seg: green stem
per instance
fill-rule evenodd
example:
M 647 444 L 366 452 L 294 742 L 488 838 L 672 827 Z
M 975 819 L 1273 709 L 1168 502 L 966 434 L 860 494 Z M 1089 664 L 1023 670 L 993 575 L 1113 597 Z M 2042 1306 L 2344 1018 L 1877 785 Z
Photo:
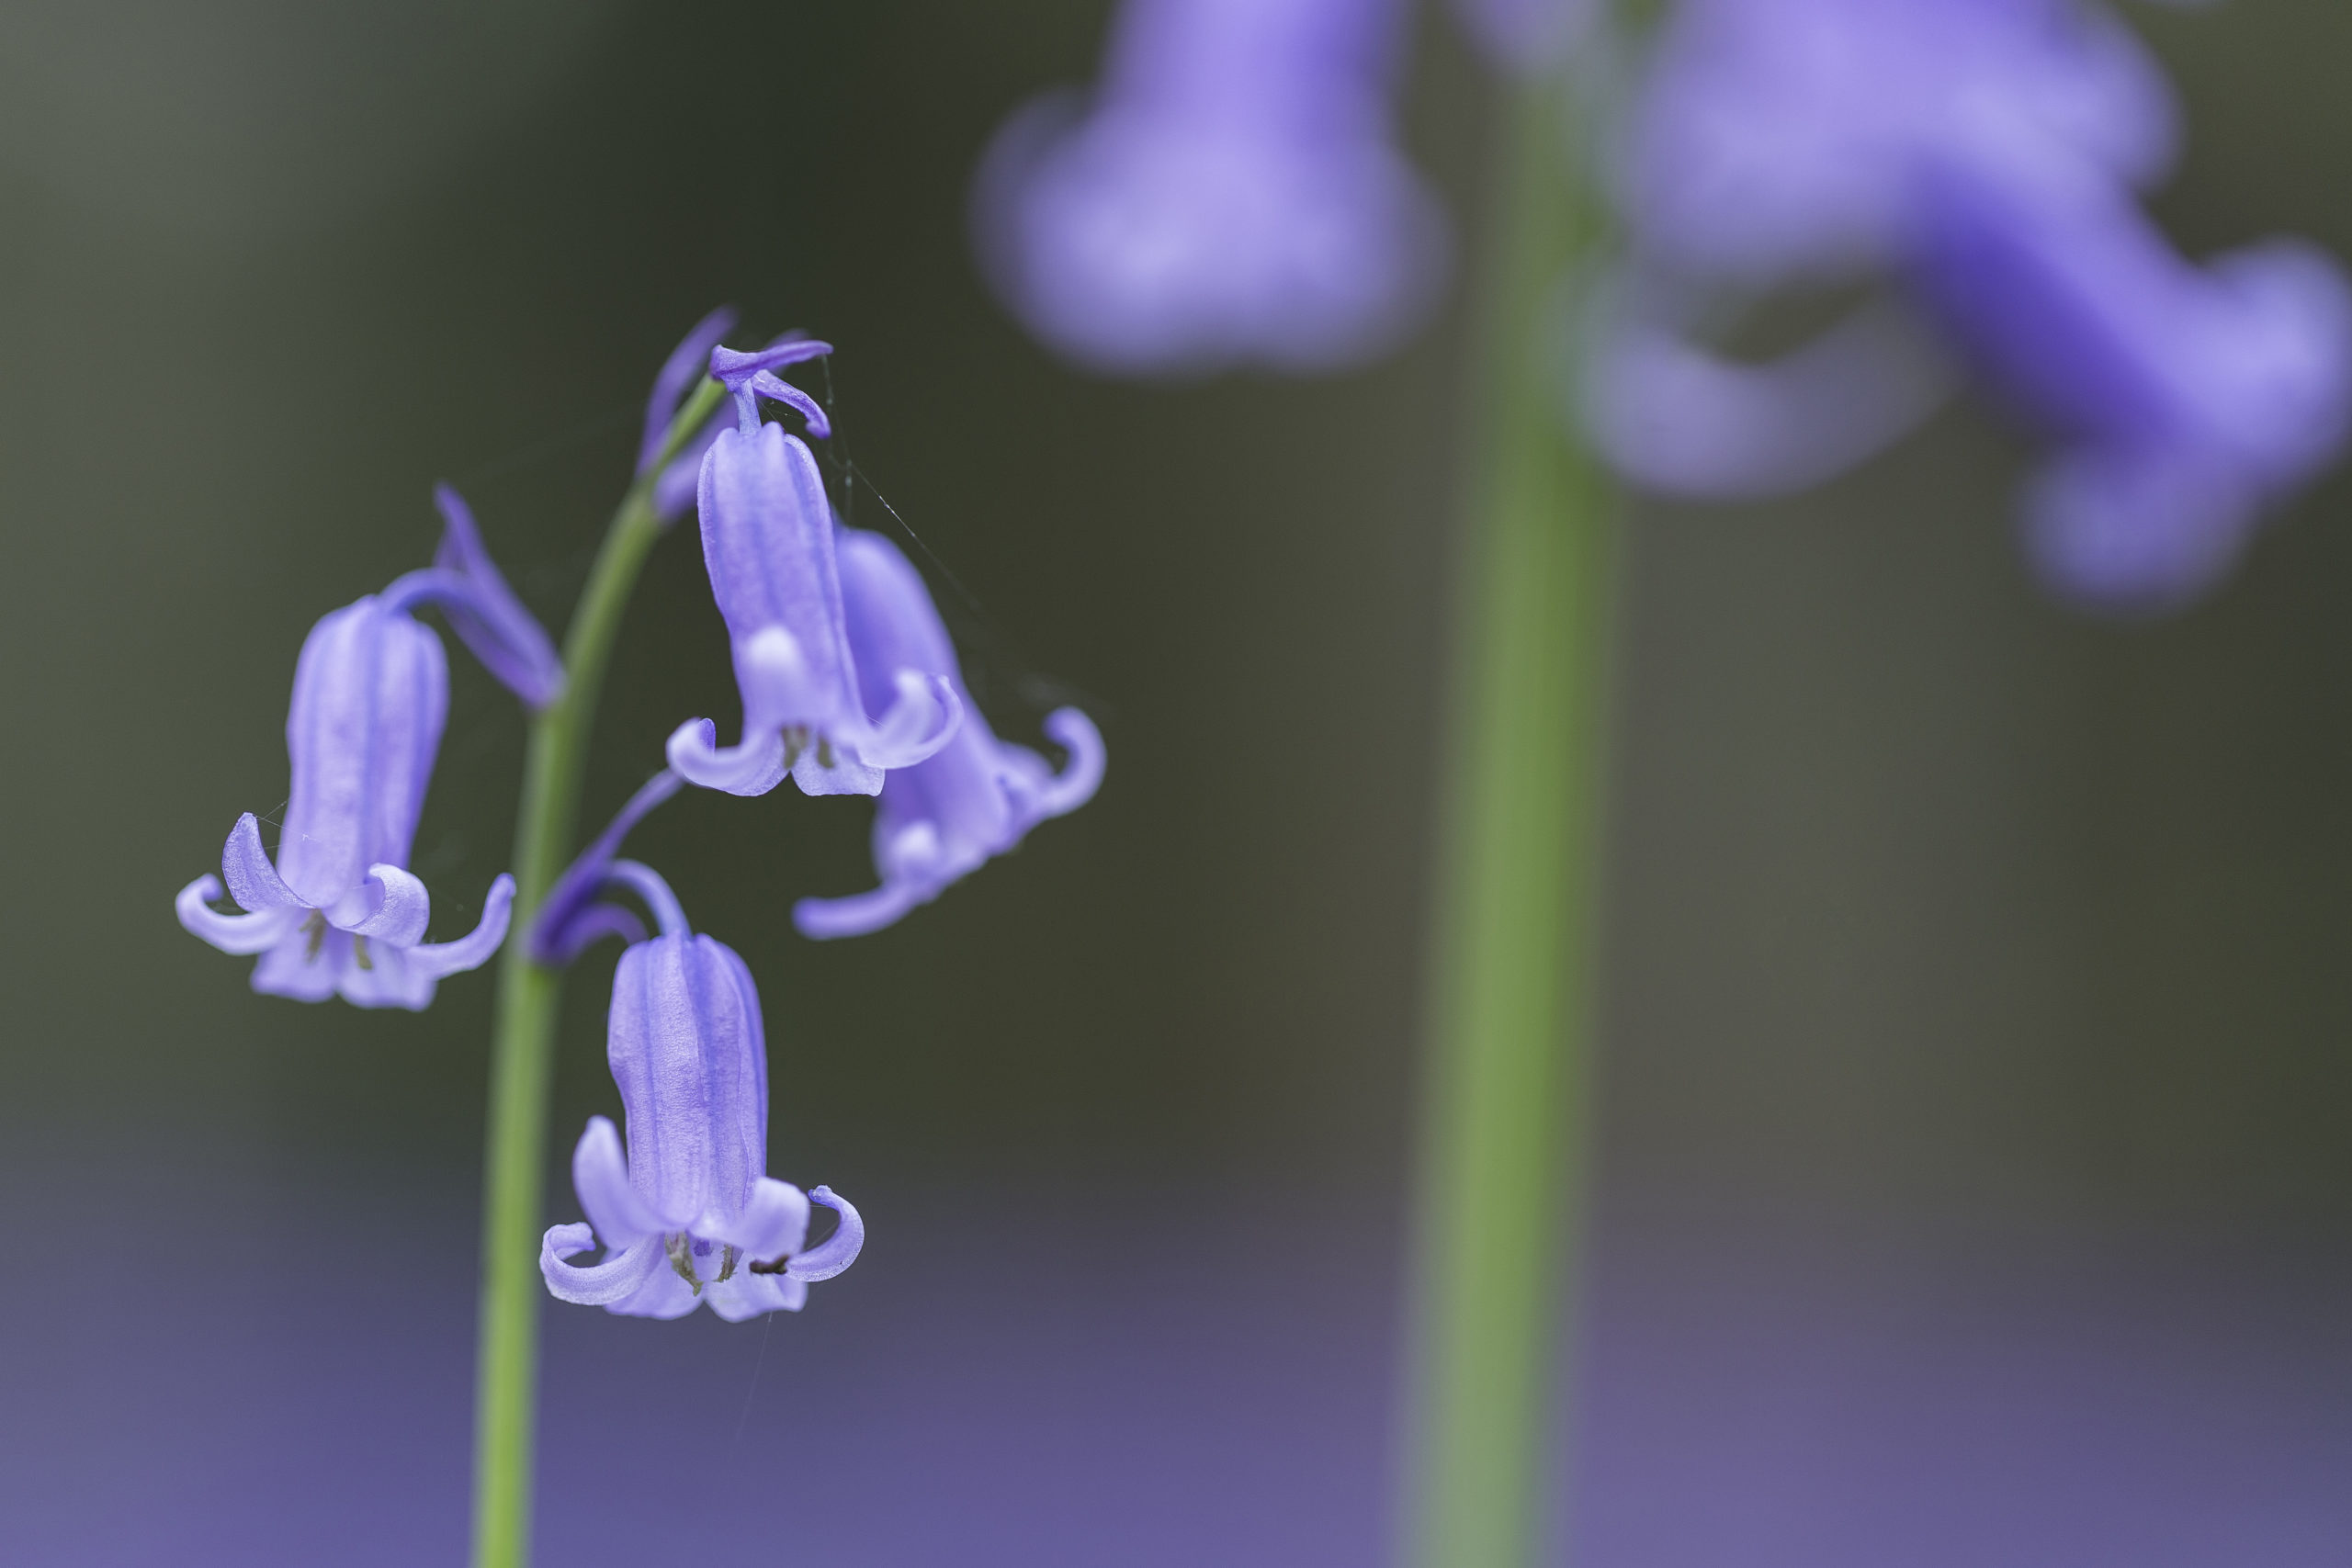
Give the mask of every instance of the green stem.
M 663 529 L 651 503 L 651 479 L 708 419 L 724 393 L 717 382 L 702 380 L 672 424 L 662 457 L 628 492 L 610 524 L 565 637 L 565 692 L 537 715 L 531 726 L 515 837 L 516 898 L 502 961 L 490 1086 L 478 1349 L 473 1562 L 476 1568 L 525 1568 L 529 1557 L 539 1310 L 545 1290 L 538 1272 L 548 1106 L 561 975 L 531 961 L 528 934 L 540 905 L 571 857 L 596 705 L 609 657 L 643 561 Z
M 1557 289 L 1600 235 L 1569 151 L 1564 94 L 1555 86 L 1522 86 L 1510 105 L 1481 283 L 1476 397 L 1456 621 L 1449 775 L 1444 779 L 1417 1215 L 1417 1440 L 1408 1559 L 1415 1568 L 1531 1568 L 1541 1550 L 1555 1422 L 1554 1359 L 1579 1217 L 1577 1184 L 1592 1005 L 1594 899 L 1611 576 L 1608 490 L 1589 458 L 1564 434 L 1558 398 L 1561 344 L 1546 328 Z

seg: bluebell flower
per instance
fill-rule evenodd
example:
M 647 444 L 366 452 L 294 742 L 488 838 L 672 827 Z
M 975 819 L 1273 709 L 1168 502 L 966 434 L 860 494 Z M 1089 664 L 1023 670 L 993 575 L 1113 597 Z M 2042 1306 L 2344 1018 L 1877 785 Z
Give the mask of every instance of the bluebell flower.
M 606 876 L 639 892 L 658 919 L 660 935 L 627 947 L 616 968 L 609 1019 L 608 1056 L 622 1101 L 628 1141 L 603 1115 L 591 1118 L 572 1160 L 575 1191 L 589 1223 L 558 1225 L 546 1232 L 540 1264 L 550 1292 L 560 1299 L 625 1314 L 673 1319 L 706 1303 L 727 1321 L 802 1307 L 808 1283 L 834 1277 L 853 1264 L 864 1242 L 864 1224 L 854 1207 L 820 1185 L 809 1193 L 765 1174 L 768 1091 L 761 1009 L 752 979 L 737 953 L 707 936 L 694 934 L 662 879 L 636 862 L 615 861 Z M 838 1213 L 839 1228 L 820 1246 L 804 1250 L 811 1198 Z M 572 1262 L 602 1244 L 606 1257 L 594 1265 Z
M 1388 347 L 1422 315 L 1445 268 L 1447 232 L 1438 208 L 1394 142 L 1392 101 L 1407 17 L 1402 0 L 1127 0 L 1117 15 L 1101 87 L 1090 105 L 1068 94 L 1046 97 L 1015 115 L 991 145 L 975 191 L 975 224 L 983 261 L 1007 305 L 1045 343 L 1079 364 L 1117 374 L 1194 374 L 1247 363 L 1301 372 L 1358 362 Z
M 450 536 L 437 568 L 408 574 L 384 591 L 326 615 L 312 628 L 299 657 L 287 733 L 292 784 L 274 865 L 251 813 L 241 816 L 225 846 L 221 874 L 240 915 L 213 909 L 222 884 L 208 874 L 180 890 L 175 908 L 185 929 L 226 953 L 261 955 L 251 980 L 255 990 L 312 1002 L 338 993 L 356 1006 L 424 1009 L 441 978 L 485 963 L 504 938 L 514 883 L 503 874 L 492 883 L 476 930 L 453 942 L 424 943 L 431 905 L 425 886 L 405 867 L 446 719 L 448 671 L 440 640 L 409 613 L 418 604 L 439 603 L 489 666 L 527 700 L 544 700 L 560 687 L 561 671 L 545 637 L 491 569 L 460 502 L 443 492 Z
M 831 513 L 813 457 L 802 440 L 760 420 L 756 399 L 768 397 L 798 410 L 817 439 L 831 434 L 821 407 L 773 373 L 780 367 L 831 352 L 827 344 L 804 340 L 750 354 L 714 349 L 710 367 L 736 399 L 737 424 L 721 432 L 703 461 L 697 499 L 706 562 L 717 603 L 726 625 L 743 710 L 741 738 L 735 747 L 718 748 L 713 722 L 690 719 L 669 738 L 670 766 L 690 783 L 742 795 L 764 795 L 789 774 L 806 795 L 876 794 L 887 771 L 911 765 L 937 752 L 954 734 L 962 709 L 946 682 L 909 667 L 883 671 L 888 700 L 875 718 L 864 699 L 843 619 Z
M 951 642 L 919 572 L 888 538 L 845 527 L 837 534 L 837 550 L 850 637 L 867 702 L 879 703 L 889 695 L 879 671 L 910 669 L 944 679 L 960 701 L 964 717 L 953 739 L 930 760 L 888 773 L 880 791 L 871 839 L 879 887 L 850 897 L 801 899 L 793 911 L 797 929 L 813 939 L 864 934 L 888 925 L 989 860 L 1014 848 L 1036 822 L 1074 810 L 1093 796 L 1106 760 L 1099 732 L 1082 711 L 1066 706 L 1047 716 L 1043 728 L 1070 756 L 1058 775 L 1036 751 L 999 740 L 967 693 Z
M 2072 0 L 1690 0 L 1666 29 L 1631 130 L 1620 185 L 1634 246 L 1633 275 L 1595 338 L 1584 406 L 1595 440 L 1628 475 L 1661 490 L 1701 495 L 1763 494 L 1812 483 L 1863 458 L 1918 423 L 1968 370 L 2002 393 L 2056 445 L 2024 508 L 2030 552 L 2047 581 L 2071 596 L 2119 608 L 2161 606 L 2199 590 L 2228 566 L 2266 505 L 2318 470 L 2340 445 L 2352 399 L 2352 295 L 2335 265 L 2307 246 L 2272 241 L 2195 267 L 2179 258 L 2132 196 L 2166 170 L 2176 151 L 2177 118 L 2165 83 L 2143 50 L 2112 17 Z M 1793 285 L 1838 288 L 1876 276 L 1895 280 L 1901 300 L 1872 299 L 1814 342 L 1774 362 L 1741 363 L 1704 346 L 1702 330 L 1722 307 Z

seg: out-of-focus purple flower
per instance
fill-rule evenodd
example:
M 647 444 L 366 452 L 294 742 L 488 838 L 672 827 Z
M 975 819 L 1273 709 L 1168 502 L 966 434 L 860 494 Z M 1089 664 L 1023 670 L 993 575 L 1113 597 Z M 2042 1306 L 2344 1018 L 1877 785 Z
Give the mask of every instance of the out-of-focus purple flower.
M 835 536 L 849 631 L 867 703 L 888 701 L 891 688 L 881 671 L 911 669 L 942 678 L 956 694 L 965 715 L 954 739 L 930 760 L 889 773 L 881 789 L 871 839 L 879 887 L 839 899 L 803 899 L 793 909 L 796 926 L 812 939 L 864 934 L 886 927 L 995 856 L 1012 850 L 1035 823 L 1085 805 L 1099 786 L 1106 757 L 1098 730 L 1080 709 L 1064 706 L 1046 717 L 1045 731 L 1069 752 L 1069 764 L 1057 774 L 1037 752 L 999 740 L 966 692 L 952 645 L 919 572 L 888 539 L 870 532 L 843 528 Z
M 695 381 L 706 372 L 711 353 L 738 321 L 734 309 L 721 306 L 705 316 L 674 348 L 659 371 L 647 405 L 636 474 L 641 480 L 659 459 L 667 433 Z M 702 460 L 726 423 L 716 415 L 661 470 L 653 484 L 654 511 L 664 524 L 673 521 L 694 502 Z
M 806 795 L 876 794 L 888 770 L 908 767 L 935 753 L 952 739 L 961 713 L 959 699 L 944 681 L 908 667 L 883 671 L 891 699 L 878 719 L 869 716 L 844 625 L 831 508 L 807 445 L 760 419 L 755 399 L 767 396 L 799 410 L 819 439 L 830 434 L 823 412 L 814 400 L 774 375 L 775 368 L 831 352 L 826 344 L 799 341 L 750 355 L 715 349 L 710 367 L 736 398 L 738 423 L 719 435 L 702 465 L 698 502 L 706 560 L 716 600 L 727 626 L 743 710 L 741 740 L 719 749 L 711 720 L 690 719 L 670 737 L 669 765 L 690 783 L 746 796 L 765 794 L 789 773 Z
M 1585 376 L 1587 421 L 1598 445 L 1631 477 L 1661 490 L 1703 495 L 1765 494 L 1824 479 L 1898 436 L 1935 407 L 1962 365 L 2007 395 L 2060 444 L 2026 503 L 2035 564 L 2060 592 L 2114 608 L 2161 606 L 2202 588 L 2233 558 L 2263 504 L 2315 472 L 2340 444 L 2352 395 L 2352 296 L 2335 265 L 2308 247 L 2272 243 L 2192 268 L 2143 217 L 2131 193 L 2163 173 L 2174 152 L 2177 120 L 2168 89 L 2145 52 L 2112 17 L 2071 0 L 1688 0 L 1665 33 L 1628 139 L 1621 182 L 1637 280 L 1616 295 L 1624 309 L 1595 331 Z M 1691 332 L 1713 305 L 1792 284 L 1841 285 L 1883 272 L 1903 284 L 1912 314 L 1878 301 L 1778 362 L 1741 364 L 1702 346 Z
M 1931 163 L 1967 162 L 1996 176 L 2092 188 L 2148 184 L 2168 166 L 2177 145 L 2177 112 L 2167 85 L 2143 46 L 2113 18 L 2069 0 L 1685 0 L 1668 22 L 1634 111 L 1620 177 L 1621 197 L 1644 264 L 1724 282 L 1773 288 L 1795 279 L 1851 277 L 1907 261 L 1923 211 L 1922 169 Z
M 1401 0 L 1127 0 L 1116 20 L 1102 85 L 1091 106 L 1066 93 L 1035 102 L 1006 124 L 985 158 L 975 192 L 975 224 L 983 261 L 1005 302 L 1046 344 L 1080 364 L 1115 375 L 1192 375 L 1247 363 L 1296 373 L 1355 363 L 1387 347 L 1418 320 L 1445 266 L 1447 238 L 1440 211 L 1393 141 L 1391 99 L 1405 17 Z
M 221 884 L 207 874 L 182 889 L 175 907 L 186 929 L 226 953 L 262 955 L 251 980 L 256 990 L 313 1002 L 338 993 L 356 1006 L 424 1009 L 440 978 L 486 962 L 504 937 L 514 883 L 503 874 L 492 886 L 477 929 L 454 942 L 424 944 L 430 901 L 424 885 L 404 868 L 446 717 L 448 673 L 439 639 L 407 613 L 415 597 L 447 585 L 422 571 L 320 620 L 300 655 L 287 732 L 292 780 L 276 865 L 264 851 L 255 817 L 242 816 L 226 844 L 222 867 L 229 895 L 245 913 L 229 916 L 210 908 Z
M 607 874 L 643 896 L 662 926 L 659 937 L 628 946 L 616 967 L 609 1021 L 608 1058 L 623 1103 L 628 1147 L 608 1118 L 592 1117 L 574 1154 L 574 1190 L 590 1223 L 558 1225 L 546 1232 L 540 1265 L 550 1292 L 561 1300 L 624 1314 L 674 1319 L 705 1303 L 729 1322 L 802 1306 L 808 1283 L 831 1278 L 852 1265 L 863 1245 L 864 1226 L 855 1209 L 820 1185 L 808 1193 L 765 1175 L 768 1094 L 762 1010 L 749 971 L 731 949 L 689 930 L 675 899 L 650 869 L 621 860 Z M 836 1233 L 816 1247 L 803 1250 L 811 1197 L 841 1216 Z M 606 1258 L 590 1266 L 570 1261 L 602 1244 Z
M 2340 446 L 2352 398 L 2352 295 L 2335 264 L 2310 246 L 2281 241 L 2234 252 L 2200 271 L 2180 259 L 2125 195 L 2057 199 L 1957 163 L 1936 171 L 1915 277 L 1926 300 L 1983 377 L 2057 437 L 2062 446 L 2028 492 L 2029 548 L 2047 579 L 2088 601 L 2158 606 L 2201 588 L 2232 564 L 2266 501 L 2318 470 Z

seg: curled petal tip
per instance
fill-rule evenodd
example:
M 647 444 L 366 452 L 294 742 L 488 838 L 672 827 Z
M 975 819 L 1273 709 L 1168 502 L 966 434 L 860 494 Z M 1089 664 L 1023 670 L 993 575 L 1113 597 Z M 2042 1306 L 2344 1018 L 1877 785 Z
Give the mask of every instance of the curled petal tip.
M 865 1233 L 862 1219 L 855 1207 L 831 1191 L 830 1188 L 820 1184 L 808 1192 L 809 1201 L 835 1210 L 841 1222 L 833 1234 L 819 1246 L 791 1258 L 786 1270 L 790 1279 L 811 1282 L 827 1280 L 848 1269 L 861 1253 Z
M 796 928 L 807 939 L 820 941 L 870 934 L 896 923 L 922 901 L 909 885 L 887 884 L 865 893 L 831 898 L 807 897 L 797 901 L 791 915 Z
M 287 886 L 261 843 L 257 819 L 251 812 L 241 816 L 223 848 L 222 871 L 230 896 L 243 908 L 254 914 L 266 909 L 302 907 L 305 902 Z
M 221 885 L 209 873 L 182 888 L 175 899 L 175 911 L 184 929 L 220 951 L 240 956 L 263 953 L 277 944 L 297 924 L 298 909 L 269 909 L 241 915 L 225 915 L 210 908 L 210 901 L 222 896 Z
M 569 1258 L 594 1250 L 598 1243 L 591 1226 L 583 1223 L 553 1226 L 544 1235 L 540 1264 L 542 1274 L 551 1294 L 571 1303 L 588 1305 L 612 1305 L 628 1300 L 641 1288 L 665 1256 L 660 1247 L 641 1246 L 621 1250 L 603 1263 L 585 1267 L 571 1264 Z
M 500 874 L 487 892 L 483 913 L 473 932 L 450 942 L 419 945 L 409 950 L 408 963 L 417 972 L 435 980 L 479 967 L 497 952 L 506 937 L 516 884 L 511 874 Z
M 874 727 L 871 739 L 859 746 L 860 756 L 871 766 L 887 770 L 910 767 L 934 756 L 953 739 L 963 719 L 963 703 L 949 680 L 910 669 L 899 669 L 893 677 L 897 696 L 890 708 Z
M 715 723 L 707 718 L 686 720 L 670 738 L 664 749 L 668 764 L 679 776 L 698 786 L 746 796 L 763 795 L 775 788 L 785 776 L 785 748 L 780 733 L 747 739 L 736 747 L 723 749 L 717 746 Z
M 422 940 L 429 921 L 430 897 L 423 882 L 403 868 L 380 862 L 369 867 L 368 879 L 353 896 L 328 911 L 329 922 L 340 929 L 398 947 L 413 947 Z
M 1043 724 L 1044 732 L 1069 754 L 1063 770 L 1035 792 L 1041 817 L 1066 815 L 1089 802 L 1098 791 L 1106 768 L 1107 753 L 1098 728 L 1081 709 L 1067 705 L 1047 715 Z

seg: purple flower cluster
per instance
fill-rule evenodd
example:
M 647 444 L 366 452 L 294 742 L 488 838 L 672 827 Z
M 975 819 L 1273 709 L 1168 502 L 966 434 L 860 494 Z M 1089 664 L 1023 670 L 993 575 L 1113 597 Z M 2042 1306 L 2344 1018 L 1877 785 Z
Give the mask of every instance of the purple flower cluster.
M 729 638 L 743 710 L 739 741 L 721 748 L 711 720 L 689 719 L 668 739 L 669 767 L 641 788 L 552 889 L 530 938 L 536 961 L 566 964 L 603 935 L 624 940 L 609 1019 L 609 1059 L 623 1103 L 626 1134 L 594 1117 L 574 1153 L 574 1186 L 589 1223 L 554 1226 L 543 1241 L 541 1272 L 557 1298 L 633 1316 L 680 1317 L 705 1302 L 729 1321 L 803 1305 L 807 1285 L 846 1269 L 864 1243 L 857 1210 L 820 1185 L 808 1193 L 764 1175 L 768 1099 L 764 1036 L 756 990 L 741 958 L 709 937 L 692 933 L 670 888 L 650 868 L 616 857 L 633 826 L 687 783 L 741 796 L 769 794 L 788 775 L 806 795 L 879 795 L 874 836 L 879 887 L 862 896 L 801 902 L 795 921 L 810 937 L 837 937 L 879 931 L 1018 841 L 1036 822 L 1083 805 L 1101 782 L 1104 751 L 1097 730 L 1076 708 L 1048 715 L 1045 729 L 1070 753 L 1058 775 L 1035 752 L 998 740 L 968 696 L 953 648 L 920 575 L 888 542 L 839 523 L 808 441 L 762 419 L 762 399 L 797 412 L 811 441 L 831 437 L 827 411 L 777 372 L 831 352 L 826 344 L 796 338 L 742 354 L 716 344 L 726 321 L 713 317 L 679 352 L 707 354 L 710 373 L 730 392 L 735 417 L 701 440 L 695 489 L 706 566 Z M 811 1200 L 838 1213 L 833 1235 L 804 1251 Z M 653 937 L 628 907 L 601 897 L 615 887 L 633 891 L 656 918 Z M 657 410 L 674 405 L 684 386 L 674 356 L 654 395 Z M 660 457 L 662 426 L 650 417 L 640 475 Z M 601 1262 L 574 1261 L 602 1247 Z
M 1587 366 L 1586 419 L 1599 445 L 1627 475 L 1664 491 L 1719 497 L 1772 492 L 1815 482 L 1868 456 L 1922 419 L 1967 370 L 2028 418 L 2052 447 L 2024 503 L 2029 552 L 2045 579 L 2068 596 L 2116 608 L 2162 606 L 2197 592 L 2228 568 L 2266 507 L 2334 457 L 2352 405 L 2352 291 L 2329 258 L 2295 242 L 2266 242 L 2198 267 L 2180 258 L 2136 200 L 2173 159 L 2177 117 L 2165 82 L 2135 39 L 2109 15 L 2077 0 L 1685 0 L 1664 32 L 1626 135 L 1619 185 L 1634 252 Z M 1897 284 L 1794 353 L 1767 363 L 1737 361 L 1704 345 L 1709 321 L 1730 306 L 1789 287 L 1844 288 L 1876 276 Z
M 879 795 L 873 843 L 879 886 L 863 895 L 802 901 L 795 920 L 812 938 L 862 934 L 886 927 L 1095 792 L 1105 764 L 1100 734 L 1074 707 L 1049 714 L 1044 729 L 1070 754 L 1059 773 L 1035 751 L 999 740 L 970 700 L 949 637 L 919 573 L 892 545 L 839 522 L 807 441 L 762 418 L 762 399 L 798 412 L 812 441 L 831 437 L 827 411 L 776 372 L 831 352 L 827 344 L 790 336 L 752 354 L 721 346 L 734 317 L 722 310 L 700 321 L 661 369 L 649 402 L 637 470 L 640 503 L 662 525 L 696 504 L 713 598 L 728 628 L 743 710 L 740 740 L 722 749 L 709 720 L 688 720 L 668 739 L 668 766 L 642 788 L 548 892 L 527 936 L 534 963 L 561 966 L 604 935 L 624 940 L 610 1007 L 608 1052 L 627 1128 L 593 1117 L 574 1154 L 575 1190 L 590 1222 L 548 1231 L 540 1268 L 556 1297 L 637 1316 L 680 1317 L 705 1302 L 729 1321 L 803 1305 L 807 1285 L 849 1268 L 864 1242 L 858 1212 L 821 1185 L 808 1192 L 766 1176 L 767 1064 L 758 995 L 744 962 L 709 936 L 695 934 L 660 874 L 617 853 L 631 828 L 689 783 L 736 795 L 765 795 L 789 775 L 807 795 Z M 425 943 L 429 897 L 406 863 L 447 716 L 448 671 L 441 641 L 414 614 L 432 604 L 491 672 L 535 709 L 562 696 L 566 674 L 550 640 L 505 584 L 460 497 L 437 491 L 447 530 L 433 565 L 322 619 L 302 647 L 287 730 L 293 785 L 274 863 L 254 815 L 241 817 L 224 852 L 222 875 L 189 883 L 175 901 L 184 926 L 222 951 L 258 955 L 254 988 L 300 999 L 424 1009 L 441 977 L 482 964 L 504 941 L 515 883 L 498 877 L 475 931 L 453 942 Z M 678 422 L 704 369 L 731 394 L 733 414 L 679 437 Z M 830 1238 L 805 1247 L 811 1200 L 839 1216 Z M 628 907 L 604 895 L 629 890 L 654 914 L 655 935 Z M 240 913 L 214 908 L 224 882 Z
M 1614 182 L 1632 254 L 1589 315 L 1579 401 L 1593 443 L 1630 479 L 1672 494 L 1736 498 L 1797 490 L 1851 468 L 1918 424 L 1971 377 L 2024 416 L 2052 448 L 2024 502 L 2027 547 L 2040 572 L 2063 593 L 2113 609 L 2164 607 L 2223 573 L 2267 508 L 2333 460 L 2352 413 L 2352 291 L 2331 259 L 2300 243 L 2269 241 L 2195 266 L 2179 257 L 2137 201 L 2173 160 L 2177 118 L 2166 83 L 2133 36 L 2091 0 L 1684 0 L 1672 7 L 1616 140 Z M 1125 0 L 1093 97 L 1050 94 L 1014 116 L 985 158 L 974 197 L 980 258 L 1001 297 L 1038 338 L 1079 365 L 1114 375 L 1185 375 L 1250 364 L 1298 373 L 1352 364 L 1391 345 L 1433 297 L 1447 247 L 1438 210 L 1394 145 L 1392 101 L 1405 20 L 1401 0 Z M 1456 0 L 1461 20 L 1494 66 L 1517 74 L 1554 69 L 1595 32 L 1594 0 Z M 1796 351 L 1759 363 L 1713 347 L 1723 327 L 1764 297 L 1795 289 L 1848 290 L 1892 280 Z

